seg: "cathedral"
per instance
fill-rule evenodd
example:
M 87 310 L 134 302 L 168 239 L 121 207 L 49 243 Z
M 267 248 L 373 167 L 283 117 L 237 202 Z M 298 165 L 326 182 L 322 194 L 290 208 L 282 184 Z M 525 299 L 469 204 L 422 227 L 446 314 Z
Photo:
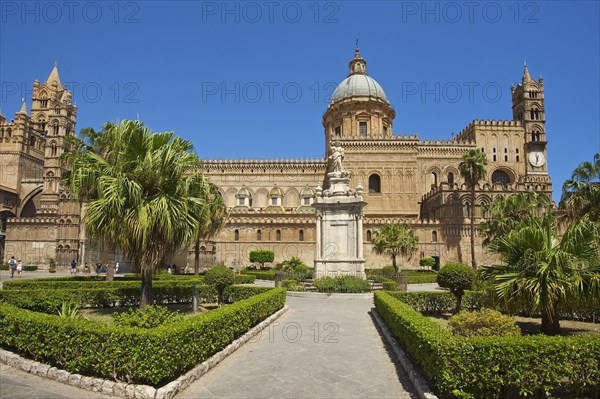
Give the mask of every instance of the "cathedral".
M 389 265 L 390 259 L 372 252 L 371 241 L 382 224 L 405 223 L 412 226 L 419 238 L 419 251 L 411 259 L 399 259 L 401 267 L 417 267 L 419 257 L 433 257 L 442 265 L 449 262 L 470 262 L 470 219 L 474 218 L 477 225 L 486 215 L 480 210 L 497 196 L 530 191 L 553 193 L 547 165 L 543 78 L 533 79 L 525 66 L 521 82 L 512 87 L 512 120 L 474 120 L 451 140 L 422 140 L 416 135 L 395 135 L 393 127 L 395 112 L 382 87 L 367 72 L 367 63 L 357 48 L 348 65 L 348 75 L 336 88 L 322 117 L 324 132 L 324 157 L 317 159 L 208 159 L 203 161 L 204 173 L 218 188 L 229 210 L 228 224 L 210 241 L 202 243 L 201 252 L 203 268 L 216 261 L 237 268 L 247 265 L 249 251 L 256 249 L 274 250 L 276 263 L 295 256 L 312 266 L 315 255 L 317 218 L 313 204 L 317 190 L 327 189 L 328 158 L 333 142 L 344 150 L 344 166 L 351 174 L 350 187 L 364 186 L 363 196 L 365 203 L 361 222 L 362 247 L 359 251 L 365 259 L 367 269 Z M 31 111 L 27 112 L 26 103 L 10 122 L 0 115 L 0 189 L 3 257 L 18 256 L 28 264 L 47 265 L 49 258 L 55 258 L 59 266 L 66 267 L 72 258 L 93 263 L 107 251 L 118 257 L 113 250 L 100 248 L 88 239 L 80 223 L 81 204 L 72 202 L 60 182 L 61 174 L 60 155 L 69 149 L 67 136 L 75 134 L 76 106 L 72 104 L 71 93 L 62 86 L 56 65 L 44 84 L 34 81 Z M 471 206 L 471 195 L 457 167 L 468 149 L 477 149 L 485 153 L 488 161 L 487 175 L 476 187 L 475 203 Z M 478 264 L 488 264 L 494 260 L 482 245 L 482 237 L 475 236 Z M 172 259 L 179 265 L 193 265 L 193 247 Z M 330 255 L 335 256 L 335 243 L 331 243 Z

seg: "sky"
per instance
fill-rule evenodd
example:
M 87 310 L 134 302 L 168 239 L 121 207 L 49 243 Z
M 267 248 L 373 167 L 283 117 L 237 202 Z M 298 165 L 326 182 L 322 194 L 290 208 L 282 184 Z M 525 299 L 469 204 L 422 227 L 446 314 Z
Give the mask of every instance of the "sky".
M 368 73 L 381 84 L 397 114 L 393 128 L 395 134 L 418 134 L 421 139 L 449 139 L 475 119 L 512 119 L 510 86 L 521 81 L 525 61 L 533 78 L 544 77 L 549 172 L 554 184 L 554 200 L 559 201 L 562 183 L 579 163 L 591 160 L 600 149 L 600 12 L 599 1 L 260 1 L 6 1 L 0 2 L 0 110 L 11 120 L 24 97 L 30 110 L 33 80 L 45 81 L 57 59 L 61 82 L 71 89 L 78 107 L 77 130 L 87 127 L 100 128 L 104 122 L 138 118 L 155 131 L 171 131 L 192 141 L 200 158 L 323 158 L 325 148 L 322 117 L 335 86 L 346 77 L 357 39 Z

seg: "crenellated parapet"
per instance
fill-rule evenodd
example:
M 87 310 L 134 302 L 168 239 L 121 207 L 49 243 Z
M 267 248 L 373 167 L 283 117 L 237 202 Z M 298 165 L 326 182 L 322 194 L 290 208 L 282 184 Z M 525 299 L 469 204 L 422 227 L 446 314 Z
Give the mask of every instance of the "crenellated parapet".
M 15 224 L 36 225 L 41 225 L 48 224 L 57 225 L 58 219 L 54 217 L 25 217 L 23 218 L 7 218 L 7 222 L 11 224 Z
M 202 167 L 206 173 L 230 171 L 266 173 L 269 171 L 275 171 L 280 172 L 281 170 L 296 171 L 301 171 L 304 169 L 316 169 L 320 171 L 324 171 L 327 164 L 326 160 L 321 158 L 299 159 L 212 159 L 202 160 Z

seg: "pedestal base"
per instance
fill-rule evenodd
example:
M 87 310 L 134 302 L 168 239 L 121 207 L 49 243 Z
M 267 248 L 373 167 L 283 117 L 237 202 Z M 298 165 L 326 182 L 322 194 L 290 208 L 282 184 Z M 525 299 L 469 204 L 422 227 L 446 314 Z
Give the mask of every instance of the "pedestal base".
M 345 276 L 354 276 L 359 278 L 366 279 L 365 268 L 364 269 L 365 261 L 363 260 L 354 259 L 352 260 L 315 260 L 314 263 L 315 273 L 314 278 Z

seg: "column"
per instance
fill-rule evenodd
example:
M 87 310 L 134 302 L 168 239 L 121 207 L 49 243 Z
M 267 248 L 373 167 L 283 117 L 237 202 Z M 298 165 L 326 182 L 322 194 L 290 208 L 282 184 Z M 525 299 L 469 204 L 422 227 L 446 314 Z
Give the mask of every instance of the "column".
M 357 243 L 358 241 L 358 256 L 357 254 L 358 259 L 363 259 L 363 227 L 362 214 L 360 214 L 359 213 L 357 222 L 358 238 Z
M 316 229 L 316 233 L 315 254 L 315 260 L 320 260 L 321 258 L 321 234 L 322 236 L 321 227 L 321 216 L 317 214 Z

